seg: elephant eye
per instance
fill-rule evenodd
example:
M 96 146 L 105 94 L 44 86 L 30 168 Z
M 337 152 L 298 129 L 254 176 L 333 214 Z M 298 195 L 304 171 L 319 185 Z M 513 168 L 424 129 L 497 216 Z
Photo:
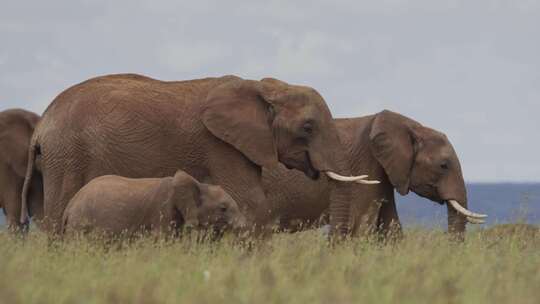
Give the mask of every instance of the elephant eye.
M 225 203 L 221 203 L 223 204 L 220 204 L 219 209 L 221 212 L 225 213 L 227 210 L 228 209 L 226 204 Z
M 448 162 L 444 161 L 446 162 L 444 162 L 440 164 L 441 169 L 446 170 L 450 169 L 449 168 Z
M 309 121 L 304 123 L 302 129 L 303 127 L 303 131 L 307 134 L 312 134 L 313 132 L 313 123 Z

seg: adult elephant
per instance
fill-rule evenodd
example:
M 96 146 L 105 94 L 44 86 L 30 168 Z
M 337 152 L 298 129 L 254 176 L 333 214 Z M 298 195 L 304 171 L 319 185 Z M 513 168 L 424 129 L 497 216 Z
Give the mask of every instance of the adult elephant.
M 19 221 L 22 203 L 21 196 L 27 165 L 27 153 L 33 131 L 40 118 L 37 114 L 20 109 L 11 109 L 0 112 L 0 205 L 6 217 L 7 226 L 10 231 L 20 230 L 24 227 Z M 31 181 L 32 185 L 32 190 L 29 201 L 30 214 L 40 217 L 42 212 L 42 202 L 39 200 L 42 196 L 42 190 L 39 178 L 40 173 L 38 171 L 35 176 Z
M 376 231 L 386 234 L 392 231 L 401 234 L 401 226 L 395 204 L 394 189 L 402 195 L 412 191 L 435 202 L 447 205 L 448 219 L 448 229 L 461 238 L 466 228 L 466 222 L 481 223 L 484 215 L 473 213 L 467 210 L 467 194 L 458 157 L 447 137 L 442 133 L 424 126 L 414 120 L 393 112 L 385 110 L 377 114 L 363 117 L 347 119 L 335 119 L 335 123 L 346 154 L 347 162 L 344 166 L 352 169 L 352 174 L 365 173 L 381 183 L 370 186 L 354 184 L 346 184 L 350 191 L 349 222 L 348 228 L 354 236 Z M 263 171 L 263 184 L 269 195 L 269 201 L 274 207 L 280 219 L 281 229 L 297 230 L 304 226 L 320 225 L 319 218 L 329 209 L 330 219 L 335 213 L 333 199 L 327 179 L 322 178 L 318 181 L 311 181 L 294 172 L 278 168 Z
M 263 227 L 272 219 L 274 212 L 265 202 L 266 198 L 261 181 L 261 167 L 274 167 L 280 162 L 289 168 L 298 169 L 312 179 L 318 179 L 321 172 L 349 175 L 350 168 L 343 166 L 338 136 L 331 114 L 323 98 L 313 88 L 288 84 L 279 80 L 267 78 L 260 81 L 246 80 L 233 76 L 173 82 L 161 81 L 135 74 L 120 74 L 94 78 L 69 88 L 58 96 L 47 109 L 33 136 L 29 156 L 30 160 L 39 156 L 43 174 L 45 227 L 49 231 L 58 232 L 63 211 L 74 194 L 94 177 L 111 174 L 134 178 L 171 176 L 180 168 L 200 181 L 220 185 L 236 200 L 252 225 Z M 346 189 L 335 182 L 335 200 L 347 205 Z M 29 165 L 23 195 L 23 204 L 31 187 L 29 182 L 36 170 Z

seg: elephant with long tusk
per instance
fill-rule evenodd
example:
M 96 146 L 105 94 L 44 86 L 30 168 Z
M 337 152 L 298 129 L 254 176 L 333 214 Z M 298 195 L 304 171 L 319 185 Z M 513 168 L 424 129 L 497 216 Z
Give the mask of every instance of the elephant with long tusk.
M 266 200 L 266 194 L 262 186 L 262 168 L 272 168 L 280 163 L 288 168 L 297 170 L 310 179 L 317 179 L 325 174 L 349 176 L 352 170 L 341 161 L 344 157 L 334 120 L 324 99 L 313 87 L 294 85 L 275 79 L 249 80 L 234 76 L 228 76 L 182 81 L 162 81 L 137 74 L 117 74 L 93 78 L 68 88 L 52 101 L 33 135 L 29 150 L 30 164 L 27 169 L 22 198 L 21 223 L 28 219 L 29 194 L 34 190 L 31 181 L 39 172 L 33 161 L 39 159 L 43 181 L 44 228 L 53 233 L 60 232 L 62 215 L 68 203 L 78 190 L 95 177 L 106 175 L 117 175 L 131 178 L 171 176 L 177 169 L 181 169 L 200 181 L 222 186 L 235 200 L 247 219 L 247 226 L 254 229 L 271 226 L 275 213 Z M 331 181 L 332 195 L 338 206 L 346 206 L 351 198 L 343 182 Z
M 390 111 L 383 111 L 377 114 L 363 117 L 335 120 L 343 150 L 346 155 L 343 166 L 351 168 L 351 172 L 355 177 L 342 176 L 328 172 L 326 179 L 311 181 L 296 173 L 279 168 L 264 171 L 263 182 L 271 203 L 276 205 L 276 211 L 281 229 L 295 231 L 302 228 L 321 225 L 320 218 L 329 215 L 330 226 L 333 231 L 349 232 L 356 236 L 375 231 L 385 235 L 391 232 L 401 233 L 401 226 L 394 199 L 394 190 L 403 195 L 411 191 L 438 203 L 447 205 L 449 231 L 462 238 L 467 222 L 473 224 L 483 224 L 486 215 L 473 212 L 468 209 L 466 189 L 458 157 L 447 137 L 442 133 L 424 126 L 409 118 Z M 330 193 L 328 185 L 330 180 L 339 180 L 340 193 L 352 198 L 346 206 L 338 204 Z M 324 224 L 329 219 L 323 219 Z

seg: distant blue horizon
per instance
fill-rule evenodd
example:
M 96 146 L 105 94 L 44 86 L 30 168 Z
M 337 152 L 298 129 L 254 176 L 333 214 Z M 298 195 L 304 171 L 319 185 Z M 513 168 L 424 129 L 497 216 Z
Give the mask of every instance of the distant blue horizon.
M 540 185 L 540 181 L 517 181 L 507 180 L 505 181 L 466 181 L 466 185 L 503 185 L 507 184 L 512 185 Z
M 540 183 L 529 182 L 525 183 L 506 182 L 502 183 L 482 182 L 467 183 L 469 209 L 476 212 L 488 214 L 485 224 L 476 227 L 485 227 L 497 224 L 508 223 L 520 221 L 524 221 L 531 224 L 540 224 Z M 396 202 L 399 216 L 404 228 L 420 227 L 429 228 L 439 228 L 446 229 L 447 222 L 446 211 L 446 206 L 435 203 L 420 197 L 414 193 L 410 193 L 406 196 L 402 196 L 396 193 Z M 0 226 L 5 226 L 5 220 L 3 212 L 0 216 Z M 475 227 L 473 224 L 468 227 Z
M 522 183 L 507 182 L 503 183 L 467 183 L 468 199 L 468 208 L 472 211 L 487 214 L 486 224 L 477 226 L 479 227 L 512 222 L 523 221 L 533 224 L 540 224 L 540 183 Z M 447 222 L 447 214 L 445 205 L 440 205 L 418 196 L 418 195 L 410 193 L 407 197 L 396 194 L 397 207 L 400 218 L 405 227 L 437 227 L 446 228 Z M 475 227 L 475 225 L 469 225 L 469 227 Z

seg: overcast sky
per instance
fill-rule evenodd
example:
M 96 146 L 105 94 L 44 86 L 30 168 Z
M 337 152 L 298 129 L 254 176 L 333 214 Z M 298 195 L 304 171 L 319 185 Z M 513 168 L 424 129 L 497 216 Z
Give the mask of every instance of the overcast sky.
M 229 74 L 255 79 L 271 76 L 293 83 L 310 85 L 323 94 L 335 117 L 361 116 L 388 109 L 402 113 L 447 134 L 458 152 L 467 181 L 540 181 L 540 1 L 414 1 L 392 0 L 362 1 L 291 1 L 159 1 L 109 0 L 85 1 L 19 1 L 3 1 L 0 5 L 0 110 L 19 106 L 41 113 L 57 94 L 68 87 L 91 77 L 111 73 L 134 72 L 165 80 L 178 80 Z

